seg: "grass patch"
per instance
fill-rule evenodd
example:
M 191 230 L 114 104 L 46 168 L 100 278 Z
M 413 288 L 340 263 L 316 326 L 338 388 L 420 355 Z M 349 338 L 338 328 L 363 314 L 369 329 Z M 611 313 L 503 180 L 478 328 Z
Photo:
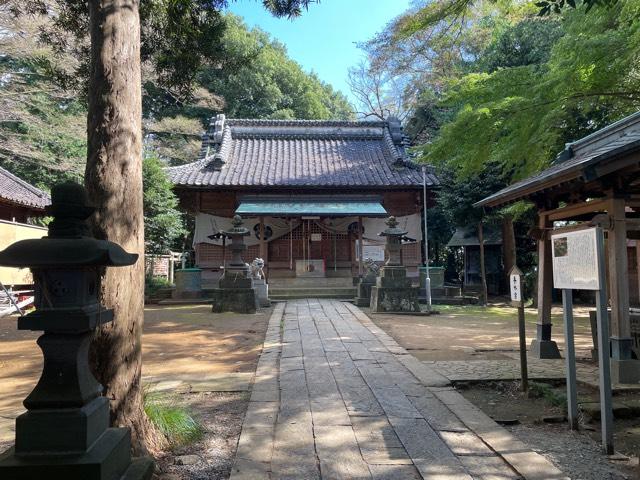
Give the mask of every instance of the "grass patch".
M 533 398 L 543 398 L 549 402 L 552 405 L 556 407 L 561 408 L 566 412 L 567 410 L 567 399 L 566 395 L 557 392 L 551 385 L 543 383 L 534 382 L 530 382 L 529 387 L 529 395 Z
M 194 442 L 201 438 L 204 432 L 200 424 L 184 406 L 180 405 L 176 397 L 158 392 L 152 392 L 146 391 L 144 395 L 144 409 L 147 416 L 157 429 L 165 435 L 171 447 L 182 446 Z

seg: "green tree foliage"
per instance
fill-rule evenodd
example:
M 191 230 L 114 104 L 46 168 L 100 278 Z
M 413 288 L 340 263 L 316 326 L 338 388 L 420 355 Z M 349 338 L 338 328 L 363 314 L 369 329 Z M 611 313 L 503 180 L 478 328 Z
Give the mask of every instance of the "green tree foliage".
M 563 13 L 561 26 L 564 34 L 550 46 L 549 55 L 536 53 L 538 63 L 528 64 L 522 60 L 490 72 L 479 70 L 463 77 L 452 85 L 443 103 L 457 112 L 451 122 L 444 124 L 433 143 L 422 148 L 427 160 L 440 164 L 445 163 L 466 175 L 480 171 L 488 164 L 497 164 L 514 179 L 528 175 L 546 166 L 563 147 L 564 143 L 581 137 L 638 109 L 640 105 L 640 81 L 636 74 L 640 57 L 640 4 L 633 0 L 622 0 L 610 8 L 594 7 L 587 16 L 583 7 Z M 530 46 L 541 45 L 546 38 L 546 28 L 539 28 L 538 40 Z
M 172 190 L 172 185 L 163 168 L 165 164 L 156 156 L 146 156 L 143 161 L 143 196 L 146 252 L 151 253 L 166 253 L 176 242 L 180 238 L 186 234 L 183 224 L 183 214 L 177 210 L 178 201 Z
M 323 82 L 314 74 L 305 73 L 299 64 L 288 57 L 286 49 L 282 44 L 274 40 L 265 32 L 257 28 L 249 29 L 239 17 L 228 13 L 225 33 L 222 38 L 223 50 L 222 54 L 223 60 L 222 66 L 211 66 L 204 69 L 201 78 L 202 85 L 222 98 L 224 104 L 223 109 L 228 116 L 239 118 L 258 118 L 345 119 L 351 117 L 352 108 L 345 97 Z

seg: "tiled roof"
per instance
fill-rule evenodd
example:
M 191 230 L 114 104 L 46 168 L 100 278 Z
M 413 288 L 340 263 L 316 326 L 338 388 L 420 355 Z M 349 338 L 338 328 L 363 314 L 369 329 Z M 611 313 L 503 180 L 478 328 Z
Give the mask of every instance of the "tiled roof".
M 48 194 L 24 181 L 3 168 L 0 167 L 0 199 L 5 201 L 39 210 L 44 210 L 45 206 L 50 205 L 50 198 Z
M 574 180 L 591 181 L 600 176 L 598 165 L 602 162 L 635 152 L 640 151 L 640 111 L 589 135 L 567 145 L 550 167 L 539 173 L 503 189 L 477 203 L 476 206 L 497 206 L 525 198 L 533 192 L 541 191 L 559 184 Z
M 291 120 L 259 120 L 227 119 L 221 114 L 213 119 L 208 131 L 203 136 L 203 143 L 199 159 L 193 163 L 167 169 L 168 175 L 176 185 L 194 187 L 337 187 L 345 186 L 364 187 L 390 186 L 395 187 L 422 186 L 422 170 L 410 161 L 405 153 L 404 140 L 399 122 L 393 120 L 370 122 Z M 440 184 L 430 169 L 427 178 L 428 187 Z

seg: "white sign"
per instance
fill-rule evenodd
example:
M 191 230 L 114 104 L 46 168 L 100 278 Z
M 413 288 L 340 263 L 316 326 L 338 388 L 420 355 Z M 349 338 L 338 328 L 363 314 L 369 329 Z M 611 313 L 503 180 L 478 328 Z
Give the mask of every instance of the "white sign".
M 515 302 L 522 302 L 521 281 L 521 276 L 518 274 L 510 274 L 510 284 L 511 300 Z
M 385 249 L 383 245 L 370 245 L 364 244 L 363 253 L 362 259 L 366 259 L 369 258 L 377 262 L 383 262 L 385 259 Z M 359 253 L 359 241 L 356 241 L 356 258 L 360 258 Z
M 320 241 L 322 241 L 322 234 L 320 233 L 312 233 L 311 236 L 311 241 L 315 242 Z
M 596 228 L 588 229 L 565 233 L 556 234 L 551 236 L 551 241 L 553 265 L 553 282 L 556 289 L 600 290 L 598 274 L 598 257 L 596 249 Z

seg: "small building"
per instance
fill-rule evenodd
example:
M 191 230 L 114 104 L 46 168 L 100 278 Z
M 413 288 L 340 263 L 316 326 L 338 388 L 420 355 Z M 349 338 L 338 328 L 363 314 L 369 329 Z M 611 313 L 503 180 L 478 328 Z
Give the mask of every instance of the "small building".
M 33 218 L 43 216 L 45 207 L 50 203 L 50 198 L 47 193 L 33 186 L 0 166 L 0 251 L 19 240 L 44 237 L 48 231 L 44 228 L 30 223 Z M 7 286 L 19 286 L 29 285 L 33 282 L 29 269 L 19 269 L 4 267 L 0 267 L 0 282 Z
M 538 245 L 538 330 L 530 351 L 540 358 L 559 357 L 558 349 L 552 338 L 551 310 L 552 288 L 552 254 L 550 237 L 554 228 L 570 222 L 587 226 L 598 224 L 605 230 L 608 281 L 607 290 L 610 299 L 611 313 L 610 331 L 611 335 L 612 378 L 614 382 L 635 383 L 640 382 L 640 317 L 630 310 L 633 301 L 638 299 L 638 242 L 640 235 L 640 111 L 577 141 L 568 144 L 549 168 L 533 176 L 516 183 L 478 202 L 478 207 L 498 207 L 521 200 L 531 201 L 538 209 L 538 227 L 533 233 Z
M 216 279 L 230 253 L 220 232 L 228 228 L 234 214 L 240 214 L 254 234 L 247 239 L 246 262 L 258 257 L 264 259 L 268 278 L 336 277 L 351 278 L 362 273 L 364 258 L 384 261 L 384 240 L 377 234 L 386 228 L 384 222 L 389 215 L 397 216 L 401 227 L 409 231 L 402 248 L 403 261 L 412 276 L 417 277 L 417 266 L 422 263 L 422 236 L 423 179 L 430 199 L 440 182 L 430 170 L 425 173 L 408 158 L 400 122 L 394 119 L 382 121 L 248 120 L 227 118 L 218 114 L 205 134 L 199 158 L 193 163 L 167 169 L 183 208 L 196 216 L 194 245 L 196 265 L 202 269 L 205 283 Z
M 482 280 L 480 262 L 480 245 L 476 226 L 458 227 L 447 244 L 451 248 L 462 248 L 463 254 L 462 288 L 465 295 L 473 295 L 482 294 Z M 505 292 L 505 275 L 503 263 L 502 240 L 501 229 L 486 225 L 483 229 L 485 253 L 485 265 L 488 295 L 499 295 Z

